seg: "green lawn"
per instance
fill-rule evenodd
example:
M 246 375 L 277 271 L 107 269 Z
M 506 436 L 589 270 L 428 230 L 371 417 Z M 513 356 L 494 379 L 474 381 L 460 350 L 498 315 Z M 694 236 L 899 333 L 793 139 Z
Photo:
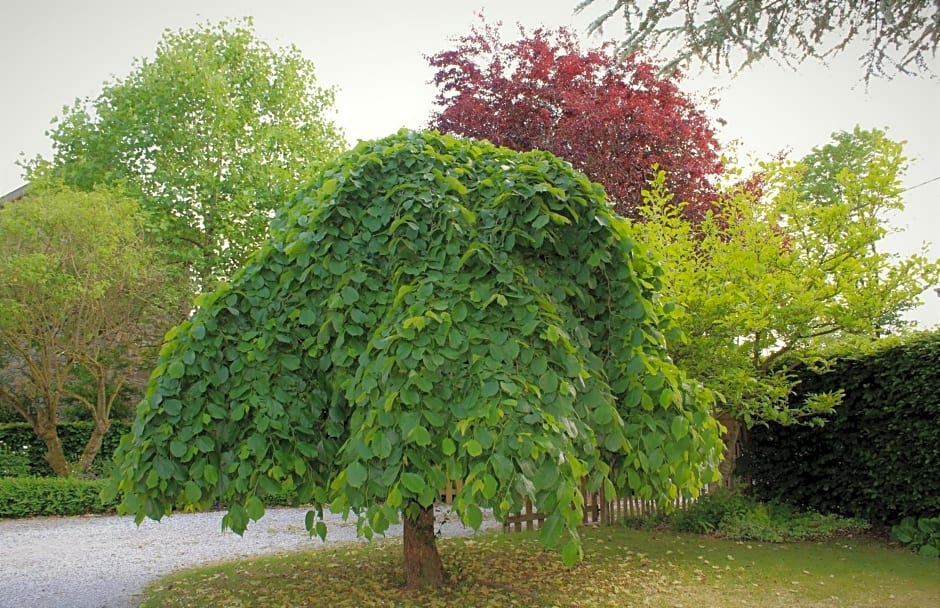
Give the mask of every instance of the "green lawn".
M 177 573 L 150 586 L 144 607 L 329 607 L 452 606 L 546 607 L 645 606 L 666 608 L 781 607 L 850 607 L 907 608 L 940 606 L 940 560 L 927 558 L 862 537 L 823 542 L 776 545 L 719 540 L 701 536 L 610 527 L 584 530 L 585 560 L 573 569 L 566 569 L 557 554 L 543 551 L 532 534 L 489 534 L 469 539 L 448 539 L 440 542 L 442 557 L 451 574 L 451 584 L 445 591 L 418 593 L 402 588 L 401 548 L 399 540 L 342 546 L 224 564 Z

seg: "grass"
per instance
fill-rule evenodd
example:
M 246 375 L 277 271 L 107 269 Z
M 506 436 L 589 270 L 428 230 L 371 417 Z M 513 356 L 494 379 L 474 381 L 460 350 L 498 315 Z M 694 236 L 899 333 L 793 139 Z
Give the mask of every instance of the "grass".
M 940 605 L 940 560 L 924 558 L 863 536 L 816 543 L 765 544 L 723 540 L 697 535 L 607 527 L 584 529 L 585 560 L 570 570 L 563 566 L 557 554 L 544 551 L 533 534 L 489 534 L 466 539 L 448 539 L 440 541 L 441 556 L 452 577 L 448 588 L 433 592 L 416 592 L 403 589 L 400 540 L 355 544 L 209 566 L 173 574 L 149 586 L 142 608 L 343 607 L 486 607 L 542 607 L 647 606 L 655 608 L 710 607 L 873 607 L 884 608 Z

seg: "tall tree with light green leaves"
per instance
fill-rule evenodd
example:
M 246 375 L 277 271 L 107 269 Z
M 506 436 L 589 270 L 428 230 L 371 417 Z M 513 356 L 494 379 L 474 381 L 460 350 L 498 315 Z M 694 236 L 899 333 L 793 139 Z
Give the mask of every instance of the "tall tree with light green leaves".
M 84 192 L 54 184 L 32 184 L 26 197 L 0 207 L 0 399 L 28 422 L 46 447 L 46 460 L 57 475 L 88 471 L 111 424 L 111 411 L 122 388 L 134 381 L 139 369 L 152 366 L 163 330 L 176 318 L 186 290 L 180 273 L 161 261 L 156 249 L 147 244 L 137 202 L 115 191 L 99 190 Z M 58 434 L 59 412 L 67 399 L 84 408 L 94 425 L 79 461 L 69 463 Z
M 890 77 L 898 73 L 930 72 L 928 61 L 935 57 L 940 39 L 940 3 L 935 0 L 907 0 L 897 1 L 863 0 L 852 2 L 841 0 L 655 0 L 643 2 L 636 0 L 582 0 L 574 9 L 579 13 L 600 4 L 607 5 L 590 26 L 590 31 L 601 31 L 615 17 L 620 17 L 626 36 L 621 48 L 629 52 L 640 49 L 668 51 L 672 59 L 664 68 L 668 72 L 694 57 L 714 70 L 731 69 L 734 63 L 743 68 L 765 58 L 772 58 L 793 65 L 809 58 L 825 60 L 846 50 L 856 39 L 868 46 L 859 59 L 866 83 L 872 77 Z
M 140 201 L 150 230 L 172 258 L 191 271 L 197 290 L 229 275 L 262 243 L 275 209 L 288 200 L 296 188 L 310 179 L 320 165 L 345 147 L 344 137 L 331 120 L 334 90 L 317 86 L 313 65 L 294 47 L 274 49 L 257 37 L 250 20 L 165 32 L 152 58 L 136 60 L 129 76 L 108 82 L 95 100 L 80 100 L 65 108 L 49 132 L 54 152 L 49 162 L 37 159 L 27 164 L 27 178 L 49 171 L 71 186 L 87 190 L 99 185 L 120 185 Z
M 903 210 L 901 179 L 905 166 L 902 143 L 890 140 L 882 130 L 859 130 L 834 134 L 832 143 L 812 150 L 801 162 L 768 162 L 758 181 L 733 188 L 701 223 L 691 224 L 670 201 L 665 174 L 661 173 L 646 194 L 641 220 L 633 224 L 635 239 L 648 244 L 664 263 L 664 296 L 679 304 L 677 320 L 688 340 L 670 347 L 678 365 L 722 395 L 721 418 L 733 443 L 740 421 L 748 426 L 762 420 L 789 423 L 812 420 L 814 415 L 838 404 L 838 395 L 822 395 L 796 408 L 786 403 L 794 382 L 787 372 L 795 365 L 824 364 L 826 345 L 843 339 L 871 339 L 888 332 L 905 329 L 900 314 L 917 306 L 924 291 L 940 279 L 940 264 L 923 253 L 904 257 L 878 250 L 877 244 L 888 232 L 887 213 Z M 725 474 L 730 472 L 734 460 L 728 456 Z

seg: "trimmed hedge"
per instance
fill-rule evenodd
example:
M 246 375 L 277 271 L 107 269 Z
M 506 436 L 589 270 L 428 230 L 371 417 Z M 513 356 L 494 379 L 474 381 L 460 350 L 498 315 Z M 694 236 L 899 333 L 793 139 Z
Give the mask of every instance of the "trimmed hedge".
M 20 478 L 0 477 L 0 519 L 45 516 L 73 516 L 93 514 L 115 514 L 120 498 L 105 503 L 101 498 L 101 492 L 109 480 L 53 477 L 38 477 Z M 286 493 L 267 496 L 265 502 L 268 507 L 277 506 L 301 506 L 293 495 Z M 223 508 L 220 504 L 214 508 Z
M 103 502 L 100 495 L 107 481 L 70 478 L 0 478 L 0 518 L 18 518 L 36 516 L 66 516 L 115 512 L 117 500 L 107 503 Z
M 837 359 L 832 369 L 819 375 L 805 370 L 799 373 L 800 383 L 791 400 L 798 403 L 811 393 L 845 389 L 843 402 L 821 427 L 767 425 L 750 429 L 745 450 L 738 464 L 738 473 L 751 480 L 750 491 L 762 500 L 787 502 L 802 509 L 862 518 L 877 525 L 895 523 L 906 517 L 931 517 L 940 515 L 940 343 L 940 331 L 914 337 L 899 345 L 885 347 L 863 356 L 845 356 Z
M 44 458 L 46 447 L 27 422 L 0 424 L 0 475 L 28 475 L 40 477 L 53 476 L 53 472 Z M 93 422 L 82 422 L 59 423 L 58 431 L 67 460 L 74 463 L 79 459 L 93 427 Z M 101 450 L 94 462 L 100 467 L 110 462 L 122 435 L 129 431 L 131 423 L 115 420 L 104 438 Z

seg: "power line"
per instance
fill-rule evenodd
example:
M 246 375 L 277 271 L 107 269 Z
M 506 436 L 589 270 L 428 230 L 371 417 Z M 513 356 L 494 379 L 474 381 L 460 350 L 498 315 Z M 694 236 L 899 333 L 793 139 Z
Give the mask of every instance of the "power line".
M 940 176 L 938 176 L 933 178 L 904 189 L 900 192 L 907 192 L 914 189 L 931 183 L 940 180 Z

